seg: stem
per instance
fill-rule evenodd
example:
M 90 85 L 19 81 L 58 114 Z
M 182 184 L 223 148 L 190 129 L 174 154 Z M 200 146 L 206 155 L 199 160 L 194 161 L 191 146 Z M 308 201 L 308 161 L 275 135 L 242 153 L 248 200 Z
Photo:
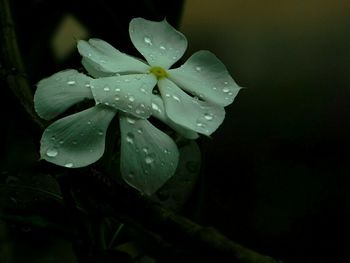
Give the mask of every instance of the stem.
M 1 61 L 4 73 L 9 87 L 31 118 L 39 127 L 40 129 L 44 129 L 45 125 L 44 121 L 39 118 L 35 112 L 33 104 L 33 96 L 30 85 L 25 73 L 26 72 L 23 60 L 21 56 L 14 24 L 10 7 L 9 0 L 0 0 L 0 12 L 1 32 L 0 36 L 1 44 L 0 42 L 1 52 Z
M 108 217 L 113 217 L 126 224 L 142 226 L 146 230 L 154 233 L 162 237 L 166 242 L 170 242 L 183 248 L 187 248 L 200 254 L 206 253 L 217 258 L 229 259 L 233 262 L 246 263 L 278 263 L 281 262 L 268 256 L 262 255 L 231 240 L 212 227 L 208 227 L 202 226 L 190 220 L 163 207 L 159 204 L 142 196 L 138 193 L 127 188 L 113 181 L 109 182 L 108 186 L 94 176 L 90 176 L 87 168 L 84 173 L 81 169 L 74 177 L 72 181 L 73 189 L 79 189 L 83 196 L 88 195 L 94 200 L 96 204 L 102 204 L 109 209 L 102 210 L 98 206 L 89 206 L 87 209 L 91 214 Z M 84 185 L 80 184 L 84 179 Z
M 120 224 L 119 225 L 117 229 L 114 233 L 109 243 L 107 248 L 110 249 L 111 249 L 115 241 L 115 240 L 120 233 L 124 226 L 124 224 L 122 223 Z

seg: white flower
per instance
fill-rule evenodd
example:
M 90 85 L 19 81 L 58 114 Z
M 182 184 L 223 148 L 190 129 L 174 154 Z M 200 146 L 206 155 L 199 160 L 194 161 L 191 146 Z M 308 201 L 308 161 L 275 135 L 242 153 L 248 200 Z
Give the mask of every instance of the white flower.
M 197 133 L 209 135 L 218 128 L 225 116 L 224 106 L 232 103 L 240 88 L 234 81 L 222 63 L 209 51 L 200 51 L 191 56 L 180 68 L 168 69 L 181 58 L 187 47 L 187 41 L 184 35 L 177 31 L 165 21 L 155 22 L 136 17 L 130 23 L 129 31 L 131 40 L 136 48 L 144 57 L 148 63 L 122 53 L 101 39 L 82 40 L 78 42 L 78 50 L 83 57 L 82 63 L 92 78 L 74 70 L 61 71 L 39 82 L 34 100 L 37 113 L 44 119 L 52 119 L 73 105 L 85 99 L 94 99 L 96 103 L 94 107 L 58 120 L 47 128 L 42 137 L 40 150 L 42 158 L 55 164 L 71 168 L 86 166 L 98 160 L 104 151 L 106 129 L 118 110 L 119 112 L 121 135 L 121 173 L 125 181 L 146 194 L 152 194 L 174 174 L 178 160 L 178 151 L 176 145 L 170 137 L 152 125 L 147 119 L 152 115 L 159 119 L 187 138 L 193 139 L 198 137 Z M 153 94 L 157 85 L 160 95 Z

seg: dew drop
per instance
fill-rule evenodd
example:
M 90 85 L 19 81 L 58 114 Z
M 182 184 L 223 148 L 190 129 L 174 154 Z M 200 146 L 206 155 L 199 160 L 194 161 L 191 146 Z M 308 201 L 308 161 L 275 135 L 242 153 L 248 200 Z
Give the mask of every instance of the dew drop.
M 72 141 L 73 146 L 74 145 L 77 145 L 77 141 L 73 140 L 75 141 Z
M 196 69 L 195 70 L 198 72 L 199 72 L 203 69 L 202 68 L 198 66 L 194 68 Z
M 166 47 L 162 45 L 159 47 L 161 50 L 166 50 Z
M 65 141 L 61 140 L 60 139 L 59 144 L 63 144 L 64 142 Z
M 153 44 L 151 38 L 150 38 L 146 36 L 144 37 L 144 41 L 147 45 L 151 46 Z
M 137 109 L 136 108 L 135 113 L 139 115 L 143 113 L 144 113 L 144 111 L 139 109 Z
M 213 119 L 213 118 L 212 114 L 209 113 L 205 113 L 204 116 L 205 119 L 208 120 L 208 121 Z
M 143 152 L 147 154 L 149 149 L 147 147 L 143 147 L 142 150 Z
M 177 59 L 177 56 L 173 56 L 172 59 L 175 60 Z
M 225 93 L 227 93 L 231 90 L 228 88 L 223 88 L 222 91 Z
M 128 143 L 133 144 L 134 142 L 134 133 L 133 135 L 130 131 L 128 134 L 127 132 L 126 140 Z
M 128 123 L 131 124 L 135 124 L 136 121 L 133 119 L 128 117 L 126 118 Z
M 164 95 L 169 98 L 171 95 L 167 93 Z
M 150 156 L 146 156 L 145 159 L 146 164 L 152 164 L 154 161 L 154 159 Z
M 56 149 L 52 148 L 53 149 L 48 149 L 46 153 L 47 156 L 50 157 L 56 157 L 58 155 L 58 151 Z
M 116 92 L 120 92 L 120 88 L 116 88 L 115 90 Z
M 124 79 L 124 82 L 130 82 L 130 79 L 126 79 L 128 78 Z
M 153 110 L 160 112 L 161 112 L 161 111 L 157 104 L 153 103 L 151 105 Z
M 101 136 L 104 134 L 103 131 L 98 131 L 98 135 Z
M 110 91 L 110 88 L 108 87 L 104 87 L 104 91 Z
M 119 96 L 115 96 L 114 100 L 119 101 L 120 99 L 120 97 Z
M 203 123 L 198 121 L 196 125 L 199 127 L 204 127 L 204 124 Z
M 168 149 L 164 149 L 164 153 L 166 154 L 170 154 L 170 151 Z
M 180 99 L 175 95 L 172 96 L 175 101 L 180 102 Z
M 132 96 L 131 96 L 128 98 L 130 102 L 134 102 L 135 98 Z
M 226 81 L 225 80 L 224 85 L 228 85 L 228 82 Z
M 90 121 L 88 121 L 87 124 L 90 125 L 93 123 Z
M 53 135 L 51 138 L 52 141 L 55 141 L 56 139 L 55 135 L 54 137 Z
M 104 105 L 109 106 L 109 103 L 107 102 L 105 102 Z
M 143 133 L 142 129 L 138 129 L 137 131 L 140 135 L 141 134 Z
M 73 163 L 69 162 L 68 164 L 67 162 L 64 166 L 68 168 L 72 168 L 73 167 Z
M 76 84 L 77 83 L 73 80 L 69 81 L 66 83 L 71 86 Z

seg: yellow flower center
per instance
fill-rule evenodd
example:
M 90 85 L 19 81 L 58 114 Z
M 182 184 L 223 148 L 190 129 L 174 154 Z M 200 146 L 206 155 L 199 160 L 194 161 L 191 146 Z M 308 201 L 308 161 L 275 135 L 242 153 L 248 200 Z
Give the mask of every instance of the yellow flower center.
M 150 73 L 154 74 L 157 78 L 158 79 L 160 79 L 168 76 L 168 73 L 161 67 L 153 67 L 150 69 Z

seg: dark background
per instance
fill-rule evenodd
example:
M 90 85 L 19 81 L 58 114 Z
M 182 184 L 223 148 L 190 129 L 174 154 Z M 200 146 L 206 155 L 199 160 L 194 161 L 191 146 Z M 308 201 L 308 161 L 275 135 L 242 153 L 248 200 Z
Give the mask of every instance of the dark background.
M 184 59 L 197 50 L 208 49 L 217 55 L 225 64 L 239 85 L 248 88 L 241 90 L 233 104 L 227 107 L 227 116 L 221 127 L 209 138 L 201 138 L 199 142 L 203 156 L 201 177 L 183 213 L 199 223 L 215 227 L 234 240 L 258 251 L 289 262 L 312 263 L 347 261 L 350 211 L 350 184 L 348 164 L 350 124 L 350 83 L 349 73 L 350 67 L 349 2 L 340 0 L 332 1 L 255 1 L 228 0 L 214 1 L 189 0 L 183 4 L 183 13 L 181 18 L 181 1 L 113 1 L 14 1 L 13 8 L 21 50 L 26 63 L 28 76 L 33 85 L 42 78 L 62 69 L 80 67 L 80 57 L 74 49 L 65 57 L 54 56 L 51 40 L 65 16 L 69 14 L 86 29 L 85 35 L 102 38 L 124 52 L 137 55 L 128 38 L 128 24 L 131 18 L 139 16 L 160 21 L 165 15 L 171 24 L 179 26 L 189 41 L 189 49 Z M 38 159 L 38 145 L 40 137 L 10 92 L 6 89 L 2 94 L 1 115 L 3 126 L 1 136 L 4 140 L 1 150 L 1 171 L 3 176 L 21 173 Z M 23 249 L 29 241 L 22 240 L 23 245 L 16 249 Z

